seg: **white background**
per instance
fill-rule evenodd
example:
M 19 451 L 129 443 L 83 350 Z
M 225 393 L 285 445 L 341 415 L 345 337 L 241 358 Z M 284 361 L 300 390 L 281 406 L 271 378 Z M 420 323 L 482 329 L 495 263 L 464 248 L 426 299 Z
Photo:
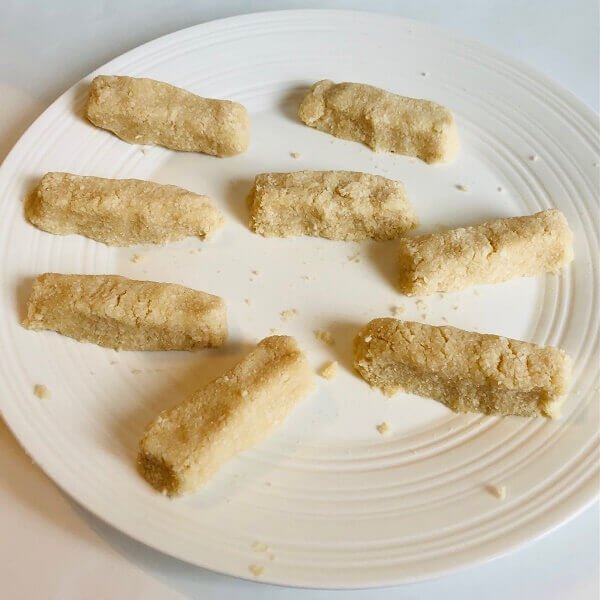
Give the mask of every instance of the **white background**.
M 387 599 L 437 598 L 454 599 L 597 599 L 600 593 L 599 506 L 593 506 L 555 532 L 509 556 L 438 580 L 391 589 L 350 592 L 292 590 L 237 580 L 195 568 L 140 545 L 100 522 L 67 498 L 31 462 L 1 421 L 0 426 L 0 580 L 4 599 L 141 599 L 212 598 L 288 600 Z M 305 1 L 61 0 L 2 0 L 0 7 L 0 160 L 32 121 L 54 99 L 83 76 L 119 54 L 153 38 L 200 22 L 247 12 L 288 8 L 339 8 L 379 11 L 433 23 L 478 40 L 529 64 L 561 83 L 597 112 L 599 104 L 599 14 L 596 0 L 469 0 L 371 1 L 367 0 L 316 2 Z

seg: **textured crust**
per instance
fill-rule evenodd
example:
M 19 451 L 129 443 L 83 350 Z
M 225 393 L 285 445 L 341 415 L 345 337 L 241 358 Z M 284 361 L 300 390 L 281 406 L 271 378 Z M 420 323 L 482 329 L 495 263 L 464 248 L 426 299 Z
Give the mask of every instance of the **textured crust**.
M 109 245 L 122 246 L 151 243 L 164 243 L 182 239 L 189 236 L 210 237 L 223 226 L 224 218 L 209 198 L 172 185 L 164 185 L 135 179 L 117 180 L 52 172 L 45 175 L 36 189 L 27 200 L 25 208 L 26 217 L 32 224 L 45 231 L 58 235 L 79 234 Z
M 303 122 L 310 126 L 338 137 L 363 143 L 376 151 L 393 152 L 417 157 L 429 163 L 451 161 L 456 155 L 459 144 L 457 130 L 452 113 L 444 107 L 431 101 L 400 96 L 369 85 L 356 83 L 336 83 L 323 79 L 312 86 L 301 103 L 298 115 Z
M 503 282 L 514 278 L 557 272 L 573 258 L 572 235 L 565 217 L 558 209 L 551 209 L 530 216 L 501 219 L 466 228 L 461 228 L 428 235 L 400 240 L 400 268 L 399 287 L 402 292 L 409 295 L 423 295 L 441 292 L 461 290 L 472 285 Z
M 176 150 L 198 152 L 219 156 L 232 156 L 246 151 L 249 145 L 250 129 L 248 113 L 244 106 L 236 102 L 204 98 L 166 83 L 149 79 L 120 76 L 98 76 L 91 83 L 87 108 L 88 119 L 96 126 L 109 130 L 125 141 L 137 144 L 155 144 Z
M 349 171 L 301 171 L 289 173 L 268 173 L 257 175 L 249 199 L 250 213 L 250 229 L 264 236 L 284 237 L 300 235 L 317 236 L 335 240 L 359 240 L 370 239 L 384 240 L 397 238 L 416 226 L 417 219 L 411 207 L 403 185 L 399 182 L 390 180 L 381 176 Z
M 258 444 L 280 425 L 296 405 L 311 392 L 314 386 L 312 371 L 293 338 L 285 336 L 274 336 L 262 340 L 252 352 L 228 372 L 199 390 L 186 402 L 162 413 L 149 426 L 141 439 L 138 462 L 141 473 L 153 487 L 170 495 L 177 495 L 194 491 L 206 483 L 222 465 L 237 454 Z
M 370 385 L 380 388 L 389 396 L 400 390 L 436 399 L 456 412 L 479 412 L 483 414 L 556 417 L 567 389 L 570 370 L 568 356 L 561 350 L 498 336 L 470 332 L 451 327 L 438 327 L 388 318 L 379 318 L 368 323 L 355 340 L 355 368 Z
M 227 338 L 226 306 L 221 298 L 175 284 L 131 280 L 117 275 L 67 275 L 48 273 L 36 278 L 23 325 L 31 330 L 52 330 L 83 342 L 91 342 L 104 347 L 126 350 L 189 350 L 223 345 Z

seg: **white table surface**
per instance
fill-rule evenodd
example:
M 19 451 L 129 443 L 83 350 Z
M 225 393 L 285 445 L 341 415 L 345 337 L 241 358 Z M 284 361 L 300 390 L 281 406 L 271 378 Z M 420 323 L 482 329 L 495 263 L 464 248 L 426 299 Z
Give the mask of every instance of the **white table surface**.
M 546 537 L 498 560 L 432 581 L 394 588 L 352 592 L 307 591 L 242 581 L 196 568 L 151 550 L 105 525 L 62 494 L 26 455 L 4 424 L 0 420 L 0 577 L 3 599 L 123 599 L 166 600 L 186 598 L 212 599 L 335 600 L 342 597 L 361 599 L 417 599 L 442 597 L 446 599 L 597 599 L 600 595 L 599 511 L 597 503 Z M 1 0 L 0 5 L 0 161 L 36 116 L 70 85 L 113 57 L 155 37 L 201 22 L 247 12 L 291 8 L 338 8 L 379 11 L 429 22 L 466 35 L 528 63 L 561 83 L 597 112 L 599 104 L 599 17 L 597 0 L 459 0 L 355 1 L 211 0 Z

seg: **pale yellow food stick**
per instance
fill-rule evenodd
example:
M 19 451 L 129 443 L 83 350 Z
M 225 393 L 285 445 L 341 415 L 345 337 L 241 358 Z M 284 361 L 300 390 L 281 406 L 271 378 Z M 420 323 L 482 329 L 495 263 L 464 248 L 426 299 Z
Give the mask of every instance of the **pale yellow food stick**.
M 181 151 L 199 152 L 219 156 L 232 156 L 246 151 L 249 145 L 250 129 L 248 112 L 244 106 L 233 101 L 204 98 L 172 85 L 151 79 L 122 76 L 101 76 L 96 77 L 91 83 L 87 108 L 88 119 L 95 125 L 112 132 L 125 141 L 136 144 L 154 144 Z
M 505 415 L 557 417 L 568 386 L 571 362 L 562 350 L 498 336 L 471 332 L 447 326 L 439 327 L 389 318 L 379 318 L 368 323 L 355 339 L 354 366 L 366 382 L 390 395 L 402 391 L 438 400 L 457 413 L 476 412 L 493 415 Z
M 220 346 L 227 340 L 227 320 L 225 304 L 221 298 L 176 284 L 132 280 L 116 275 L 69 275 L 46 273 L 35 280 L 23 326 L 33 330 L 52 330 L 80 341 L 121 350 L 191 350 L 199 348 Z
M 335 83 L 327 79 L 314 84 L 307 93 L 300 106 L 298 115 L 303 122 L 310 126 L 338 137 L 363 143 L 376 151 L 391 152 L 418 157 L 428 163 L 451 161 L 456 155 L 459 145 L 458 134 L 453 115 L 447 108 L 432 101 L 401 96 L 370 85 L 358 83 Z
M 258 444 L 283 422 L 296 405 L 310 393 L 314 387 L 313 376 L 309 365 L 293 337 L 273 336 L 264 339 L 237 365 L 220 377 L 197 391 L 188 401 L 162 413 L 148 427 L 141 440 L 138 462 L 141 473 L 153 487 L 169 495 L 178 495 L 194 491 L 205 484 L 223 464 L 239 453 Z
M 119 180 L 52 172 L 45 175 L 36 189 L 27 200 L 24 212 L 29 221 L 42 230 L 58 235 L 79 234 L 109 245 L 124 246 L 139 244 L 160 244 L 179 240 L 189 236 L 209 238 L 224 225 L 224 217 L 208 197 L 196 194 L 172 185 L 165 185 L 134 179 Z

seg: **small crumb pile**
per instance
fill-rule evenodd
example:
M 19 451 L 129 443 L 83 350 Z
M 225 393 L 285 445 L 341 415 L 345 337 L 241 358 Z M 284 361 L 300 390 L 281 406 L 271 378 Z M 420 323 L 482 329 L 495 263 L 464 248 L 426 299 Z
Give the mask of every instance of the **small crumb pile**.
M 331 332 L 324 330 L 314 330 L 314 334 L 317 339 L 328 345 L 334 345 L 335 341 Z
M 48 388 L 44 385 L 39 384 L 35 384 L 33 389 L 34 395 L 40 399 L 47 399 L 51 396 L 50 395 Z
M 321 369 L 319 373 L 324 379 L 328 380 L 332 380 L 337 376 L 338 370 L 338 363 L 335 361 L 330 361 L 324 365 Z
M 294 318 L 298 315 L 298 310 L 294 308 L 290 309 L 285 310 L 280 313 L 280 317 L 282 321 L 286 322 Z
M 382 435 L 386 434 L 390 429 L 388 423 L 384 422 L 377 424 L 376 427 L 377 431 Z

